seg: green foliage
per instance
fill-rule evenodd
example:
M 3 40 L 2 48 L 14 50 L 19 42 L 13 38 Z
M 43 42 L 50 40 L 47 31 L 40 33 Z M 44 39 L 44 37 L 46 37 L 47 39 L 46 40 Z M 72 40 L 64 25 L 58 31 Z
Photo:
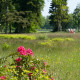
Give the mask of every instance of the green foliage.
M 41 45 L 53 47 L 54 46 L 56 46 L 56 44 L 61 44 L 59 43 L 63 44 L 65 42 L 70 41 L 74 41 L 74 39 L 72 38 L 54 38 L 52 39 L 44 42 L 40 42 Z
M 31 34 L 32 32 L 36 32 L 35 27 L 36 29 L 39 28 L 38 24 L 36 24 L 33 22 L 32 22 L 30 30 Z
M 70 41 L 74 41 L 74 39 L 72 38 L 65 38 L 65 40 Z
M 10 47 L 11 46 L 6 43 L 5 42 L 2 46 L 3 51 L 4 50 L 8 50 Z
M 42 34 L 38 36 L 37 39 L 44 40 L 48 39 L 48 36 L 46 35 L 42 35 Z
M 12 57 L 8 54 L 15 55 L 14 60 L 16 60 L 17 56 L 16 58 L 16 54 L 17 54 L 19 53 L 13 54 L 11 53 L 15 53 L 15 52 L 18 46 L 19 47 L 20 45 L 24 45 L 26 49 L 29 48 L 31 48 L 33 51 L 35 56 L 32 58 L 38 58 L 41 62 L 42 57 L 44 61 L 44 58 L 46 62 L 50 65 L 48 73 L 52 74 L 54 75 L 54 79 L 57 80 L 80 80 L 79 73 L 80 75 L 80 70 L 79 72 L 80 66 L 80 33 L 76 33 L 74 34 L 61 32 L 57 32 L 55 33 L 47 33 L 48 38 L 52 39 L 51 40 L 55 38 L 60 38 L 64 39 L 67 38 L 71 38 L 75 40 L 73 41 L 67 41 L 67 40 L 63 42 L 57 41 L 55 41 L 55 46 L 49 47 L 51 46 L 44 46 L 39 43 L 40 41 L 43 42 L 47 42 L 47 39 L 46 41 L 44 40 L 33 40 L 19 39 L 21 38 L 17 39 L 12 39 L 0 38 L 0 58 L 0 62 L 2 61 L 1 57 L 2 58 L 3 57 L 5 57 L 6 60 L 6 56 L 10 56 L 11 59 Z M 6 42 L 9 46 L 10 44 L 10 48 L 6 51 L 4 51 L 3 52 L 2 47 L 1 45 Z M 14 77 L 12 77 L 13 72 L 12 74 L 12 72 L 8 72 L 11 70 L 7 71 L 6 70 L 4 75 L 8 73 L 10 75 L 12 76 L 6 76 L 8 77 L 7 78 L 11 77 L 11 79 L 15 78 L 13 79 L 16 80 L 16 78 Z M 1 75 L 0 73 L 1 77 L 2 76 L 2 72 L 3 74 L 5 68 L 2 67 L 0 70 Z M 11 69 L 10 65 L 9 67 L 7 62 L 7 64 L 4 62 L 4 59 L 3 62 L 4 63 L 3 66 L 6 65 L 7 65 L 7 67 L 10 69 Z M 39 36 L 39 32 L 38 34 L 29 34 L 27 35 Z M 2 63 L 1 63 L 0 64 L 0 68 L 2 65 Z M 46 35 L 44 32 L 43 35 Z M 13 67 L 15 68 L 17 66 Z M 12 59 L 8 60 L 9 61 Z M 21 33 L 20 35 L 22 35 Z M 13 70 L 14 72 L 14 68 Z M 7 80 L 9 80 L 8 78 Z
M 16 9 L 20 13 L 21 10 L 24 13 L 24 12 L 27 12 L 27 14 L 21 15 L 16 17 L 21 17 L 25 19 L 22 19 L 23 23 L 20 21 L 20 23 L 19 24 L 17 24 L 18 27 L 20 27 L 20 25 L 19 24 L 23 24 L 23 26 L 25 26 L 25 29 L 23 29 L 23 27 L 21 26 L 22 28 L 20 29 L 22 31 L 22 30 L 25 31 L 26 30 L 26 32 L 35 32 L 35 30 L 37 27 L 40 24 L 39 19 L 41 15 L 41 11 L 43 6 L 44 6 L 44 0 L 35 0 L 36 1 L 28 0 L 26 1 L 26 0 L 22 1 L 17 0 L 17 1 L 13 0 L 13 3 L 15 6 Z M 16 21 L 17 21 L 17 20 Z M 25 22 L 25 23 L 24 22 Z M 24 23 L 24 24 L 23 23 Z M 17 30 L 17 29 L 16 30 Z
M 15 34 L 13 35 L 9 34 L 11 35 L 7 34 L 9 35 L 3 34 L 1 34 L 0 37 L 3 38 L 7 38 L 5 39 L 11 38 L 15 39 L 18 38 L 31 40 L 35 40 L 36 38 L 36 36 L 31 35 L 31 36 L 20 34 L 22 35 Z
M 40 18 L 40 26 L 39 24 L 40 28 L 43 28 L 45 24 L 45 17 L 41 15 Z
M 49 24 L 50 20 L 49 21 L 49 16 L 47 16 L 44 21 L 42 19 L 43 23 L 45 20 L 45 24 L 40 28 L 47 29 L 53 29 L 53 27 Z
M 50 8 L 49 13 L 51 13 L 50 18 L 50 23 L 53 27 L 53 31 L 61 31 L 63 26 L 67 21 L 68 23 L 68 13 L 67 0 L 52 0 L 52 2 Z M 63 25 L 61 24 L 64 23 Z
M 75 25 L 78 29 L 79 32 L 80 19 L 80 5 L 79 3 L 73 13 L 73 17 L 74 27 Z
M 5 33 L 9 32 L 7 31 L 8 29 L 8 20 L 7 22 L 8 15 L 7 17 L 8 12 L 13 10 L 12 0 L 1 0 L 0 3 L 0 14 L 1 12 L 0 17 L 1 29 L 0 27 L 1 31 L 1 33 L 4 27 L 3 27 L 5 24 Z
M 6 75 L 5 76 L 7 80 L 9 79 L 12 80 L 16 79 L 14 80 L 24 80 L 22 79 L 27 80 L 34 80 L 32 79 L 41 80 L 45 80 L 43 79 L 48 80 L 52 80 L 52 78 L 51 74 L 46 71 L 49 67 L 50 66 L 46 63 L 48 62 L 45 62 L 42 58 L 41 60 L 34 58 L 29 54 L 25 55 L 21 55 L 20 53 L 20 56 L 18 52 L 17 54 L 15 53 L 16 54 L 18 58 L 16 60 L 14 59 L 15 55 L 11 55 L 13 60 L 14 60 L 14 63 L 12 63 L 8 65 L 3 66 L 3 68 L 1 65 L 0 70 L 1 68 L 0 76 Z M 19 49 L 18 47 L 19 51 L 20 50 L 24 48 Z M 9 55 L 8 58 L 10 57 Z M 4 61 L 6 61 L 5 59 Z
M 31 32 L 35 32 L 35 29 L 39 27 L 38 26 L 42 23 L 40 22 L 41 12 L 42 8 L 43 10 L 44 4 L 44 0 L 25 0 L 23 1 L 21 0 L 22 1 L 18 0 L 14 1 L 16 0 L 1 0 L 0 3 L 0 14 L 1 12 L 0 16 L 1 32 L 3 29 L 3 25 L 5 25 L 5 33 L 8 33 L 8 29 L 9 29 L 9 33 L 11 33 L 12 29 L 13 26 L 14 28 L 14 32 L 17 33 L 26 33 L 27 31 L 27 33 Z

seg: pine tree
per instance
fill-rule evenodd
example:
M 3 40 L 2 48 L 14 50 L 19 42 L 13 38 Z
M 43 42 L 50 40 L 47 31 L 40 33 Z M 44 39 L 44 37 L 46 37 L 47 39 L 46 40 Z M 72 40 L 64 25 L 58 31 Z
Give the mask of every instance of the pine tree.
M 80 20 L 80 5 L 79 3 L 73 13 L 73 17 L 75 25 L 76 26 L 77 26 L 79 32 Z
M 22 31 L 23 32 L 27 31 L 28 32 L 35 31 L 35 28 L 40 24 L 39 19 L 41 15 L 41 11 L 44 5 L 44 0 L 13 0 L 13 5 L 15 6 L 16 12 L 19 14 L 15 16 L 19 18 L 18 19 L 15 23 L 17 26 L 16 30 L 17 32 L 21 32 Z M 35 26 L 36 27 L 33 27 L 33 23 Z M 22 11 L 22 15 L 21 13 Z M 18 22 L 19 22 L 19 23 L 18 24 Z M 18 30 L 19 30 L 19 31 L 18 31 Z
M 56 31 L 58 30 L 59 31 L 63 30 L 62 29 L 62 23 L 69 21 L 68 20 L 68 13 L 67 0 L 52 0 L 49 12 L 51 14 L 50 17 L 50 24 L 53 25 L 53 30 Z

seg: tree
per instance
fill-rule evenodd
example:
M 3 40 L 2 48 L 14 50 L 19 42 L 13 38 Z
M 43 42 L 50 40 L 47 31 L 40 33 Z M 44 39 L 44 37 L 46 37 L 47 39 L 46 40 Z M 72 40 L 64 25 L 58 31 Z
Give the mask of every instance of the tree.
M 50 26 L 49 21 L 49 16 L 46 17 L 46 18 L 41 21 L 45 24 L 40 28 L 48 29 L 52 29 L 52 26 Z
M 62 29 L 62 23 L 64 23 L 68 21 L 68 7 L 66 6 L 67 4 L 67 0 L 52 0 L 49 12 L 51 14 L 50 17 L 50 23 L 53 27 L 53 31 L 58 31 L 56 30 L 61 31 Z
M 19 15 L 16 15 L 16 17 L 18 17 L 19 18 L 19 23 L 17 21 L 14 23 L 17 24 L 17 27 L 16 30 L 18 32 L 24 31 L 24 27 L 27 32 L 35 31 L 35 28 L 37 28 L 38 25 L 41 23 L 39 21 L 41 15 L 41 11 L 44 5 L 44 0 L 13 0 L 13 4 L 15 6 L 15 8 Z M 20 14 L 22 12 L 23 14 Z M 22 21 L 24 21 L 23 23 Z M 22 24 L 21 26 L 20 24 Z M 35 26 L 33 27 L 33 26 Z M 20 29 L 20 28 L 22 28 Z M 22 17 L 22 18 L 21 18 Z M 21 21 L 20 21 L 21 20 Z M 24 23 L 25 22 L 25 23 Z
M 2 25 L 4 25 L 6 17 L 5 14 L 6 14 L 5 1 L 4 0 L 0 0 L 0 30 L 2 33 L 2 27 L 3 29 Z
M 43 28 L 45 24 L 45 17 L 44 16 L 40 16 L 40 26 L 39 24 L 40 28 Z
M 75 26 L 77 26 L 79 32 L 80 20 L 80 5 L 79 3 L 73 13 L 73 15 Z
M 8 12 L 12 10 L 12 3 L 11 5 L 12 1 L 13 0 L 1 0 L 0 3 L 0 20 L 1 26 L 5 25 L 5 33 L 8 33 L 8 20 L 7 22 L 8 16 L 7 17 L 8 13 Z
M 12 25 L 15 29 L 16 34 L 17 33 L 28 32 L 32 32 L 33 31 L 34 33 L 35 29 L 35 28 L 39 27 L 37 26 L 41 24 L 40 21 L 41 14 L 41 10 L 43 9 L 44 4 L 44 0 L 0 0 L 0 24 L 3 25 L 1 24 L 5 25 L 5 33 L 8 33 L 8 28 L 11 34 L 11 27 Z

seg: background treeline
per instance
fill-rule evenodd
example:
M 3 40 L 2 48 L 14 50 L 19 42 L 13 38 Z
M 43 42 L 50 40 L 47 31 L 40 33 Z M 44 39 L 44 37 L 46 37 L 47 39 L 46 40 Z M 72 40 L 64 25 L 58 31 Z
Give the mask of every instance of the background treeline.
M 58 31 L 67 31 L 65 30 L 71 28 L 69 29 L 73 28 L 72 29 L 74 28 L 78 30 L 79 32 L 80 20 L 80 4 L 78 4 L 76 8 L 72 14 L 70 14 L 69 15 L 68 10 L 69 12 L 67 4 L 67 0 L 52 0 L 49 11 L 50 15 L 49 18 L 49 22 L 52 27 L 53 31 L 53 32 Z M 46 19 L 47 19 L 47 18 L 46 17 Z
M 12 29 L 13 29 L 15 33 L 31 32 L 35 32 L 35 28 L 38 28 L 39 25 L 41 25 L 40 20 L 39 20 L 42 15 L 41 14 L 41 10 L 43 9 L 44 5 L 44 0 L 0 0 L 0 26 L 1 30 L 0 28 L 1 32 L 3 29 L 4 28 L 5 33 L 8 33 L 8 28 L 9 30 L 10 34 Z
M 36 32 L 37 27 L 38 28 L 45 29 L 51 29 L 54 31 L 52 32 L 59 31 L 66 31 L 66 29 L 70 28 L 74 28 L 78 29 L 79 32 L 80 20 L 80 4 L 78 4 L 76 8 L 72 14 L 68 14 L 68 11 L 67 0 L 52 0 L 49 10 L 50 15 L 45 18 L 44 15 L 43 17 L 41 11 L 43 10 L 45 2 L 43 1 L 45 0 L 0 0 L 0 32 L 10 33 L 14 32 L 12 33 L 23 33 Z

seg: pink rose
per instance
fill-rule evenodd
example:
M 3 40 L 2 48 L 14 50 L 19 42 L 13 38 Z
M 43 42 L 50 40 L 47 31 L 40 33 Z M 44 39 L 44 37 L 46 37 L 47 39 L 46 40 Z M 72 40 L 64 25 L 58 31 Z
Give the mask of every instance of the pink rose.
M 27 56 L 26 51 L 20 51 L 20 55 L 25 55 L 26 57 L 26 54 Z
M 0 79 L 1 80 L 5 80 L 5 76 L 1 76 Z
M 20 56 L 19 58 L 16 59 L 17 62 L 20 62 L 21 60 Z
M 33 55 L 33 53 L 31 49 L 28 49 L 26 50 L 27 54 L 31 54 L 32 57 Z
M 18 52 L 25 51 L 25 48 L 22 46 L 20 46 L 17 50 Z

